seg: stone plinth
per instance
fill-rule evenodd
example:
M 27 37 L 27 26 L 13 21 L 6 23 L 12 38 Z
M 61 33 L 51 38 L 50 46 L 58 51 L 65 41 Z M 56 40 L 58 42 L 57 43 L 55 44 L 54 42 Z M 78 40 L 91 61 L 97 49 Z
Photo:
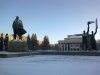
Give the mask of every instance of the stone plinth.
M 28 50 L 26 42 L 19 40 L 14 40 L 9 42 L 9 47 L 8 51 L 15 52 L 23 52 Z

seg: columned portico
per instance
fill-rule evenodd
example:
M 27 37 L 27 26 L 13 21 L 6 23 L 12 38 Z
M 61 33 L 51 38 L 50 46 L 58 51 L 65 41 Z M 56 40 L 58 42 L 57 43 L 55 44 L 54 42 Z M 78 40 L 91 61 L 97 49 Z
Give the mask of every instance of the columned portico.
M 58 41 L 60 50 L 63 51 L 77 51 L 81 50 L 82 38 L 65 38 L 64 40 L 60 40 Z

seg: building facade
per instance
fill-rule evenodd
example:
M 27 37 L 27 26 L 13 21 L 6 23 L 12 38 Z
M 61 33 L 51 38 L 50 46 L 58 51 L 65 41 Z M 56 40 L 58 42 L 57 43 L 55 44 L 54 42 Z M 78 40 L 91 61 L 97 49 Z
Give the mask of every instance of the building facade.
M 58 43 L 59 50 L 64 51 L 80 51 L 82 48 L 82 37 L 74 36 L 75 35 L 71 36 L 68 36 L 68 38 L 64 38 L 64 40 L 59 40 Z

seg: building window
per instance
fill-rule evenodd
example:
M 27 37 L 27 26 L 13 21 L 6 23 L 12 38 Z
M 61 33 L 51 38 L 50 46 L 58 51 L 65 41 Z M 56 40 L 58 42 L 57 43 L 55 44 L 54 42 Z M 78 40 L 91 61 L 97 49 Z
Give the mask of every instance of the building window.
M 74 51 L 76 51 L 76 48 L 74 48 Z
M 73 51 L 73 48 L 71 48 L 71 51 Z
M 77 51 L 79 51 L 79 48 L 77 48 Z

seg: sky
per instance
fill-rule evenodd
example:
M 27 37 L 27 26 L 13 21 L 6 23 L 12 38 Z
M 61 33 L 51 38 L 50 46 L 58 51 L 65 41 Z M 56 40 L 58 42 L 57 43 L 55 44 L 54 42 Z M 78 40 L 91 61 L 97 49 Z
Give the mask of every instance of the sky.
M 13 34 L 12 25 L 13 22 L 17 15 L 22 20 L 24 27 L 24 29 L 28 32 L 24 35 L 28 36 L 26 35 L 30 34 L 30 36 L 34 33 L 38 34 L 37 35 L 38 40 L 43 40 L 44 36 L 47 35 L 49 37 L 50 43 L 58 43 L 58 40 L 62 40 L 68 36 L 66 35 L 69 35 L 78 34 L 83 32 L 83 30 L 87 30 L 87 22 L 90 21 L 95 21 L 96 17 L 98 20 L 98 31 L 95 37 L 96 39 L 100 39 L 100 30 L 99 26 L 100 22 L 100 0 L 0 0 L 0 33 L 4 33 Z M 90 27 L 90 34 L 91 32 L 91 31 L 95 31 L 95 24 L 91 24 Z

